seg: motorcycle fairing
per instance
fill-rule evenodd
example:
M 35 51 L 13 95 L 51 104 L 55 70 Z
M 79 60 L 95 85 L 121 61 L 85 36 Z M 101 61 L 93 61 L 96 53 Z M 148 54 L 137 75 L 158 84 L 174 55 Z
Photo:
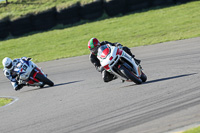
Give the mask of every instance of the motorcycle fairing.
M 108 44 L 106 45 L 104 45 L 99 48 L 98 53 L 99 56 L 97 56 L 100 61 L 101 65 L 108 71 L 114 74 L 124 80 L 128 80 L 127 79 L 119 75 L 119 73 L 117 73 L 114 69 L 113 71 L 113 67 L 117 64 L 119 60 L 125 60 L 128 64 L 129 65 L 134 69 L 134 73 L 135 73 L 134 75 L 139 78 L 141 77 L 141 71 L 140 66 L 137 65 L 134 60 L 131 56 L 121 49 L 117 48 L 119 47 L 112 46 Z M 106 54 L 107 53 L 105 57 L 103 56 L 105 58 L 101 58 L 102 51 L 105 51 L 103 50 L 109 48 L 110 48 L 109 54 L 106 50 Z
M 19 80 L 20 80 L 24 81 L 28 83 L 28 85 L 35 86 L 39 86 L 43 84 L 44 83 L 42 83 L 38 80 L 35 78 L 38 73 L 39 73 L 45 76 L 46 78 L 46 75 L 41 71 L 43 70 L 41 70 L 34 65 L 35 64 L 31 62 L 33 61 L 26 61 L 21 59 L 15 68 L 14 67 L 14 72 L 18 73 L 16 74 L 19 75 Z
M 110 47 L 106 46 L 108 45 L 105 45 L 101 46 L 98 50 L 98 57 L 104 59 L 110 54 Z

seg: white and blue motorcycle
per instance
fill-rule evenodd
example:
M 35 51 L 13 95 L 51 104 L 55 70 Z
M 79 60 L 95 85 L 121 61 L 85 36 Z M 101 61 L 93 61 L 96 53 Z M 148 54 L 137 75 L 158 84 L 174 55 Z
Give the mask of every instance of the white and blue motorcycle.
M 18 63 L 16 65 L 14 69 L 14 71 L 16 74 L 17 75 L 16 78 L 19 84 L 23 84 L 29 86 L 37 86 L 41 88 L 45 85 L 53 86 L 55 84 L 50 80 L 48 79 L 46 74 L 44 74 L 44 72 L 39 68 L 30 60 L 26 60 L 20 59 Z

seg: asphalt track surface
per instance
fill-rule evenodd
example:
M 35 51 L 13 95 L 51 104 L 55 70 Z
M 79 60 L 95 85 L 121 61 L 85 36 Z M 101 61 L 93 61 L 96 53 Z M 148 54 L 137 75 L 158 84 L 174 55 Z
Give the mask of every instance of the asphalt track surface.
M 6 107 L 0 107 L 0 133 L 162 133 L 169 132 L 175 129 L 200 122 L 200 38 L 192 38 L 194 39 L 183 40 L 133 48 L 130 50 L 135 53 L 136 57 L 142 60 L 142 66 L 148 78 L 147 82 L 141 85 L 136 85 L 130 82 L 123 83 L 118 79 L 108 83 L 102 83 L 101 74 L 96 71 L 88 59 L 88 55 L 40 63 L 37 64 L 48 74 L 50 79 L 56 83 L 54 87 L 46 87 L 42 89 L 35 87 L 25 87 L 21 90 L 16 92 L 12 89 L 11 85 L 2 73 L 0 76 L 0 96 L 6 96 L 17 97 L 18 101 Z

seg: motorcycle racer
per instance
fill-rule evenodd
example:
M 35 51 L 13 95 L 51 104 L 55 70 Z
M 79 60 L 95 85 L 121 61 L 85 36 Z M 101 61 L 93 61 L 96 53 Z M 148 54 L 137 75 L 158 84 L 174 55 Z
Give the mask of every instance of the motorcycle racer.
M 132 57 L 136 62 L 136 63 L 140 64 L 141 61 L 135 58 L 135 55 L 132 54 L 130 49 L 128 47 L 124 46 L 123 46 L 119 43 L 118 42 L 114 43 L 113 43 L 106 41 L 98 42 L 100 41 L 96 38 L 91 38 L 88 43 L 88 47 L 91 53 L 90 52 L 89 58 L 92 64 L 95 66 L 96 70 L 102 73 L 102 78 L 104 82 L 108 82 L 114 80 L 112 79 L 116 79 L 116 77 L 112 74 L 108 72 L 103 68 L 105 67 L 102 67 L 98 58 L 97 57 L 98 48 L 103 45 L 107 44 L 111 44 L 110 45 L 118 47 L 122 49 L 131 56 L 132 56 Z
M 3 72 L 6 77 L 10 80 L 13 87 L 16 91 L 22 89 L 25 84 L 19 84 L 17 80 L 16 81 L 16 76 L 17 76 L 15 72 L 14 73 L 14 69 L 16 66 L 20 61 L 20 59 L 27 61 L 31 60 L 31 58 L 24 57 L 15 59 L 13 60 L 8 57 L 5 57 L 2 61 L 2 63 L 4 67 Z

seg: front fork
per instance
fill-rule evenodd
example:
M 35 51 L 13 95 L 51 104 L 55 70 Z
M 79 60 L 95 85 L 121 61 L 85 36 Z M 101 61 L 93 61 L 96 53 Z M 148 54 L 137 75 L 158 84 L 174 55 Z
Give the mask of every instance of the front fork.
M 34 84 L 34 82 L 36 82 L 40 83 L 40 81 L 39 80 L 35 78 L 37 74 L 41 74 L 45 76 L 46 77 L 48 76 L 46 75 L 45 75 L 43 71 L 42 70 L 42 69 L 37 68 L 39 67 L 35 67 L 33 71 L 33 73 L 30 77 L 30 80 L 27 82 L 30 84 Z M 41 82 L 41 84 L 42 84 L 42 83 Z
M 130 63 L 133 65 L 133 69 L 132 66 L 131 67 L 129 64 L 124 61 L 126 64 L 132 68 L 129 69 L 135 73 L 136 74 L 134 75 L 140 78 L 142 73 L 142 70 L 140 65 L 136 64 L 135 60 L 133 59 L 135 58 L 133 58 L 128 54 L 125 52 L 124 51 L 124 56 L 126 60 L 132 60 L 128 62 L 132 62 Z M 122 61 L 123 61 L 123 60 L 122 59 Z M 125 67 L 126 67 L 126 66 L 125 65 Z
M 35 68 L 38 72 L 39 70 L 39 74 L 40 73 L 46 77 L 47 77 L 47 74 L 44 73 L 42 69 L 42 68 L 35 67 L 37 68 Z

